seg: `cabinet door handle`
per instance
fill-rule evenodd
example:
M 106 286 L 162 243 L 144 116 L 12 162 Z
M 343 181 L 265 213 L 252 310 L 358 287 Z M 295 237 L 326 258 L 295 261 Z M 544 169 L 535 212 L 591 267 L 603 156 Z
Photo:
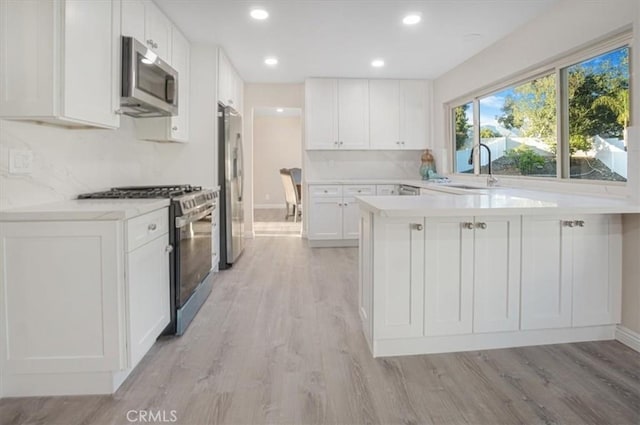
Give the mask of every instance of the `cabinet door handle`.
M 153 45 L 153 46 L 156 50 L 158 48 L 158 44 L 154 42 Z
M 173 126 L 172 129 L 173 131 L 177 131 L 178 130 L 178 126 Z
M 154 223 L 152 223 L 148 225 L 148 230 L 151 231 L 155 231 L 157 229 L 157 225 Z
M 172 245 L 167 245 L 165 248 L 165 252 L 168 253 L 169 253 L 173 252 L 173 248 L 174 249 Z
M 474 227 L 472 222 L 464 222 L 462 223 L 461 224 L 463 229 L 473 229 L 473 227 Z
M 342 145 L 343 145 L 343 141 L 340 141 L 339 144 Z
M 152 39 L 148 39 L 146 42 L 148 46 L 149 45 L 151 47 L 155 46 L 154 45 L 154 41 Z
M 579 227 L 583 227 L 585 226 L 585 222 L 582 220 L 575 220 L 574 223 L 575 226 Z
M 413 228 L 418 231 L 422 231 L 423 229 L 423 225 L 421 224 L 413 224 Z
M 482 229 L 486 229 L 487 228 L 487 224 L 484 222 L 480 222 L 476 223 L 476 228 Z
M 575 222 L 573 221 L 563 221 L 562 224 L 565 227 L 569 227 L 571 228 L 575 226 Z

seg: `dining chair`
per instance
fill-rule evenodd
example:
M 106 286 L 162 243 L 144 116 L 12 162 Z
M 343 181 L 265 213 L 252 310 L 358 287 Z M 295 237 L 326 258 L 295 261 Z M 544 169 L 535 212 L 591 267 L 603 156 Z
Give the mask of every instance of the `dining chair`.
M 285 220 L 292 216 L 297 223 L 298 216 L 301 216 L 301 204 L 300 199 L 293 176 L 289 169 L 284 168 L 279 170 L 285 195 L 286 211 Z M 290 205 L 292 208 L 292 212 L 290 215 Z

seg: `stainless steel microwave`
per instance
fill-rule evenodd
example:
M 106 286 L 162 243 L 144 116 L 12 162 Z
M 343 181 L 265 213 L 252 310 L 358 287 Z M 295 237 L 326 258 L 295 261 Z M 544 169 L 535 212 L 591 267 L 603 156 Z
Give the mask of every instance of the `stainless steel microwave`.
M 122 84 L 120 108 L 120 113 L 138 118 L 146 118 L 178 115 L 178 72 L 160 58 L 150 49 L 132 37 L 122 36 Z

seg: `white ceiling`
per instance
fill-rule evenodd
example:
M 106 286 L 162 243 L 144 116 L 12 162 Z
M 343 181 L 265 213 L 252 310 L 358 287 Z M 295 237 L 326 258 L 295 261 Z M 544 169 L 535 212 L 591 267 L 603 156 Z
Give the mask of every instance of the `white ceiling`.
M 421 78 L 435 78 L 456 66 L 541 13 L 559 0 L 425 0 L 419 1 L 387 0 L 155 0 L 166 13 L 179 27 L 191 41 L 217 44 L 223 47 L 245 82 L 291 83 L 303 81 L 305 77 Z M 422 13 L 422 22 L 412 27 L 403 26 L 401 20 L 409 11 Z M 271 16 L 265 21 L 254 21 L 248 14 L 255 7 L 265 8 Z M 274 69 L 263 64 L 265 56 L 278 56 L 279 63 Z M 375 69 L 369 65 L 374 58 L 383 58 L 386 63 L 386 67 Z

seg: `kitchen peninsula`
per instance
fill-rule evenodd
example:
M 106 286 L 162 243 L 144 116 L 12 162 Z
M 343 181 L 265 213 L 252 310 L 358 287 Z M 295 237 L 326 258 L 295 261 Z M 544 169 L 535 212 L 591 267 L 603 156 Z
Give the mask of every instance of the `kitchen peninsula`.
M 360 208 L 359 310 L 366 338 L 374 357 L 460 351 L 580 341 L 613 339 L 616 325 L 620 321 L 621 299 L 622 240 L 621 214 L 640 213 L 640 206 L 623 199 L 611 199 L 502 188 L 448 192 L 444 186 L 441 190 L 428 191 L 429 195 L 398 197 L 366 196 L 357 198 Z

